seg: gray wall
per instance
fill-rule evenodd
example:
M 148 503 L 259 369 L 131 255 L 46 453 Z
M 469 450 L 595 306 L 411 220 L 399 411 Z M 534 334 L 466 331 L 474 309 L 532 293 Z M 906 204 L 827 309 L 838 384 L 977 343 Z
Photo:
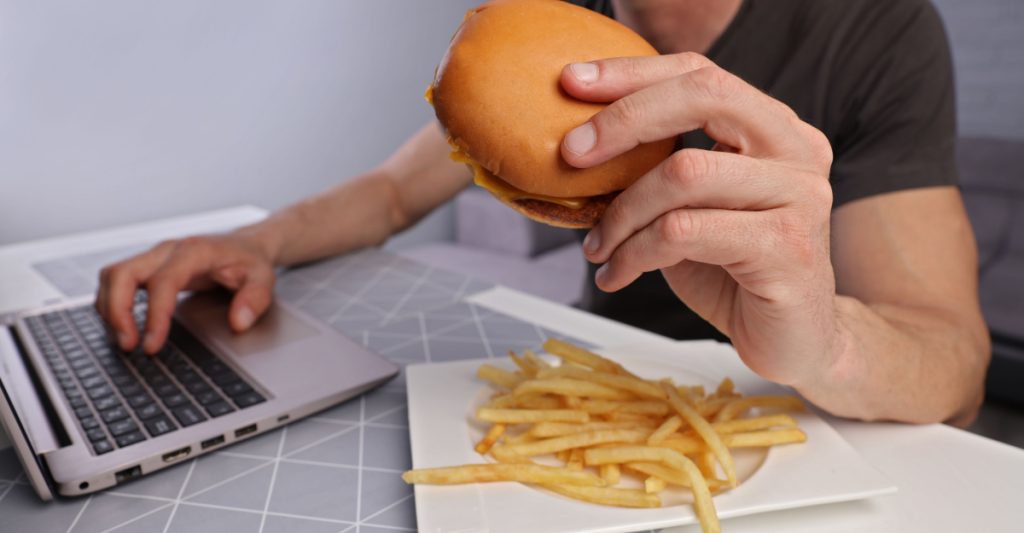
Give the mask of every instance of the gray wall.
M 962 136 L 985 136 L 1024 140 L 1024 0 L 933 0 L 944 18 L 952 45 L 957 77 L 959 131 Z
M 165 2 L 49 0 L 0 0 L 0 244 L 246 203 L 275 209 L 374 166 L 405 138 L 433 117 L 421 96 L 452 33 L 473 0 L 297 0 L 178 0 Z M 400 243 L 449 238 L 453 232 L 450 208 L 430 218 Z

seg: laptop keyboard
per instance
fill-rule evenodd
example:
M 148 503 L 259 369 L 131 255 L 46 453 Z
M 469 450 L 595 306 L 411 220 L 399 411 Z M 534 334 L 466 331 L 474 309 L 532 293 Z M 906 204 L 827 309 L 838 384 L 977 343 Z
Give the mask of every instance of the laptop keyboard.
M 168 342 L 158 354 L 150 356 L 138 351 L 126 354 L 109 341 L 100 317 L 90 304 L 26 318 L 27 326 L 58 381 L 63 393 L 97 456 L 216 417 L 264 402 L 265 398 L 178 323 L 172 324 Z M 139 305 L 135 310 L 137 324 L 145 323 L 145 306 Z

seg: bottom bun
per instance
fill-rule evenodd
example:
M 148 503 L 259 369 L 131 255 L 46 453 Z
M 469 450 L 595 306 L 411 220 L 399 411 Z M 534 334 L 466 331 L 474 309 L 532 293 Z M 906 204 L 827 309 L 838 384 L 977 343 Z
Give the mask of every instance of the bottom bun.
M 563 228 L 590 228 L 596 225 L 600 220 L 608 206 L 618 194 L 617 192 L 588 198 L 582 207 L 576 209 L 546 201 L 533 199 L 520 199 L 507 202 L 503 202 L 525 216 L 540 223 Z

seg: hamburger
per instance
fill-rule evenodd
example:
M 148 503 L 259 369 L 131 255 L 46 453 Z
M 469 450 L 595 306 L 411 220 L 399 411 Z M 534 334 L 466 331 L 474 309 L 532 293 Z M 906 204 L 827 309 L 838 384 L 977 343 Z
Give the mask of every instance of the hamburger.
M 583 228 L 595 226 L 613 197 L 671 154 L 673 139 L 645 144 L 595 167 L 584 169 L 574 168 L 561 158 L 560 147 L 564 136 L 607 105 L 581 101 L 569 96 L 561 87 L 559 78 L 565 65 L 613 57 L 657 55 L 653 47 L 629 28 L 605 16 L 559 0 L 495 0 L 469 11 L 450 44 L 425 95 L 447 133 L 453 159 L 465 163 L 473 170 L 475 183 L 492 193 L 499 200 L 533 220 L 558 227 Z

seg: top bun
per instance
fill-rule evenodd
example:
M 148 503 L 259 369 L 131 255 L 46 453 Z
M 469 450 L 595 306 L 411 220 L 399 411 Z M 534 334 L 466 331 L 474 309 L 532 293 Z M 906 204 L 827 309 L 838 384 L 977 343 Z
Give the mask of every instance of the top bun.
M 455 147 L 507 183 L 525 192 L 561 198 L 595 196 L 622 190 L 671 154 L 674 138 L 643 145 L 593 168 L 578 169 L 567 164 L 560 155 L 560 143 L 570 130 L 582 124 L 606 106 L 573 99 L 560 87 L 560 73 L 567 64 L 614 57 L 658 55 L 653 47 L 626 26 L 587 9 L 558 0 L 495 0 L 470 11 L 452 40 L 435 76 L 431 92 L 436 113 Z

